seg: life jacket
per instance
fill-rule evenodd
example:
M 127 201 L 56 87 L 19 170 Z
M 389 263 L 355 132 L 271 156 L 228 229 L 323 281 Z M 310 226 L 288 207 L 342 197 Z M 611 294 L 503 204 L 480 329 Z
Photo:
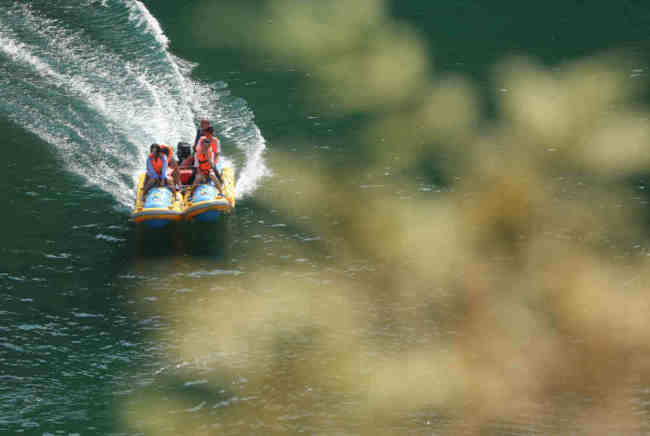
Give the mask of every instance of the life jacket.
M 215 159 L 215 164 L 218 159 L 219 149 L 219 143 L 218 139 L 214 136 L 211 138 L 206 137 L 208 136 L 203 136 L 199 139 L 198 144 L 199 148 L 205 138 L 210 140 L 210 147 Z
M 150 154 L 149 157 L 151 159 L 152 165 L 159 177 L 162 177 L 163 160 L 160 156 L 157 158 L 152 154 Z
M 199 165 L 199 170 L 203 173 L 207 175 L 212 167 L 212 159 L 214 157 L 210 150 L 207 154 L 203 154 L 200 150 L 200 147 L 197 147 L 196 152 L 196 157 L 198 161 Z
M 172 147 L 167 145 L 159 144 L 159 147 L 162 153 L 166 154 L 166 155 L 169 161 L 173 156 L 173 149 Z

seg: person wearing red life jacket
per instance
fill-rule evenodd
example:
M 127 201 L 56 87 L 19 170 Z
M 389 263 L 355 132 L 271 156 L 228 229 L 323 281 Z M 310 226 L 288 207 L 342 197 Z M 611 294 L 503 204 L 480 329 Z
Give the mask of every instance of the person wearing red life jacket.
M 174 155 L 173 147 L 166 145 L 162 144 L 158 144 L 161 151 L 167 158 L 168 163 L 168 167 L 171 171 L 171 176 L 175 185 L 180 185 L 180 175 L 179 166 L 177 161 Z
M 193 184 L 193 188 L 197 186 L 198 184 L 207 182 L 209 177 L 223 196 L 223 192 L 221 180 L 218 176 L 213 165 L 214 159 L 214 155 L 211 147 L 211 143 L 209 139 L 204 138 L 196 148 L 194 158 L 194 166 L 196 169 L 196 175 Z
M 147 193 L 150 188 L 154 186 L 162 186 L 166 184 L 169 185 L 174 195 L 176 194 L 176 190 L 172 178 L 167 175 L 168 162 L 167 157 L 161 150 L 157 143 L 150 146 L 150 153 L 147 159 L 147 172 L 143 189 L 143 197 Z

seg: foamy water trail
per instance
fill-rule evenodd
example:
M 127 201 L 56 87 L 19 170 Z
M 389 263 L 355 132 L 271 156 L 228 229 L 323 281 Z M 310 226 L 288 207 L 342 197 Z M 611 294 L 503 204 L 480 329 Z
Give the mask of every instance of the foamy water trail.
M 166 50 L 168 47 L 169 41 L 162 29 L 159 22 L 152 16 L 144 4 L 138 0 L 133 1 L 127 1 L 125 4 L 129 11 L 129 20 L 136 23 L 138 27 L 144 28 L 146 32 L 153 36 L 158 43 Z
M 53 4 L 44 0 L 25 3 L 15 2 L 6 8 L 0 8 L 0 115 L 31 131 L 55 147 L 68 169 L 84 176 L 86 180 L 113 194 L 120 204 L 131 206 L 134 196 L 134 184 L 144 165 L 149 144 L 159 142 L 175 145 L 180 141 L 190 142 L 194 139 L 196 119 L 205 117 L 212 120 L 224 144 L 224 155 L 236 169 L 237 178 L 236 191 L 238 198 L 252 193 L 268 172 L 263 159 L 265 141 L 254 121 L 254 115 L 242 99 L 232 97 L 224 83 L 201 84 L 190 77 L 195 65 L 171 54 L 167 49 L 169 42 L 159 23 L 139 0 L 106 1 L 86 0 L 85 7 L 79 7 L 79 2 L 60 1 Z

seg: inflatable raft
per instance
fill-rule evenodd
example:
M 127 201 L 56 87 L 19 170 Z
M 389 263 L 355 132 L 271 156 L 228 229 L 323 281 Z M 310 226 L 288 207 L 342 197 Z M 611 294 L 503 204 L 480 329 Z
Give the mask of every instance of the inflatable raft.
M 224 195 L 221 195 L 212 182 L 197 186 L 193 191 L 189 189 L 185 196 L 183 215 L 186 220 L 196 219 L 197 221 L 206 222 L 215 221 L 224 213 L 230 213 L 235 204 L 234 195 L 234 179 L 231 168 L 223 168 L 221 175 L 224 184 L 223 188 Z
M 191 184 L 195 173 L 191 166 L 192 158 L 188 157 L 179 165 L 180 178 L 182 184 L 175 197 L 167 186 L 152 187 L 144 196 L 142 191 L 146 176 L 145 172 L 139 176 L 135 207 L 132 213 L 132 221 L 136 223 L 142 223 L 151 228 L 162 228 L 171 222 L 196 220 L 202 222 L 215 222 L 224 214 L 229 214 L 235 206 L 234 185 L 234 173 L 230 167 L 219 168 L 223 182 L 223 196 L 211 181 L 207 184 L 202 184 L 193 188 Z
M 147 226 L 153 228 L 161 228 L 173 221 L 180 221 L 183 216 L 183 209 L 181 199 L 178 193 L 175 198 L 170 190 L 167 186 L 153 187 L 148 191 L 146 196 L 143 197 L 142 192 L 146 174 L 142 173 L 139 178 L 135 207 L 132 213 L 132 220 L 136 223 L 146 223 Z

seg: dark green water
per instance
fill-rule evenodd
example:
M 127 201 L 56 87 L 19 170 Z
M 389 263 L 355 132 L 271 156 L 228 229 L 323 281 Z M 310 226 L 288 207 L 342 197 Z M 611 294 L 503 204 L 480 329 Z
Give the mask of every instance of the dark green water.
M 364 113 L 344 118 L 331 115 L 319 116 L 303 94 L 305 75 L 280 60 L 230 48 L 206 48 L 187 32 L 189 8 L 183 2 L 156 0 L 139 4 L 132 0 L 0 1 L 0 142 L 5 163 L 0 185 L 5 202 L 0 227 L 0 434 L 135 434 L 122 419 L 145 392 L 167 398 L 169 391 L 183 391 L 196 380 L 172 373 L 177 362 L 166 360 L 176 345 L 156 336 L 174 327 L 155 304 L 200 306 L 206 282 L 222 288 L 243 289 L 256 278 L 253 268 L 278 273 L 302 267 L 295 279 L 326 280 L 327 255 L 314 244 L 337 245 L 303 229 L 295 217 L 283 216 L 259 199 L 271 200 L 283 180 L 271 184 L 275 153 L 284 152 L 309 161 L 354 165 L 362 156 L 352 139 Z M 508 54 L 530 55 L 550 66 L 608 49 L 622 49 L 639 58 L 630 80 L 646 77 L 645 55 L 650 47 L 650 6 L 642 2 L 496 2 L 469 0 L 440 1 L 392 1 L 391 14 L 419 31 L 430 46 L 435 72 L 463 74 L 475 80 L 486 99 L 495 92 L 489 78 L 492 66 Z M 128 221 L 135 178 L 144 162 L 146 146 L 153 141 L 173 143 L 193 137 L 195 119 L 206 116 L 213 120 L 227 156 L 237 168 L 239 198 L 235 215 L 211 228 L 173 228 L 154 235 L 138 231 Z M 367 263 L 341 272 L 348 277 L 375 267 Z M 312 250 L 309 259 L 292 247 L 296 240 Z M 369 176 L 363 183 L 383 186 L 383 176 Z M 543 429 L 527 428 L 522 434 L 543 433 Z M 417 196 L 427 181 L 411 188 Z M 172 269 L 181 275 L 167 278 Z

